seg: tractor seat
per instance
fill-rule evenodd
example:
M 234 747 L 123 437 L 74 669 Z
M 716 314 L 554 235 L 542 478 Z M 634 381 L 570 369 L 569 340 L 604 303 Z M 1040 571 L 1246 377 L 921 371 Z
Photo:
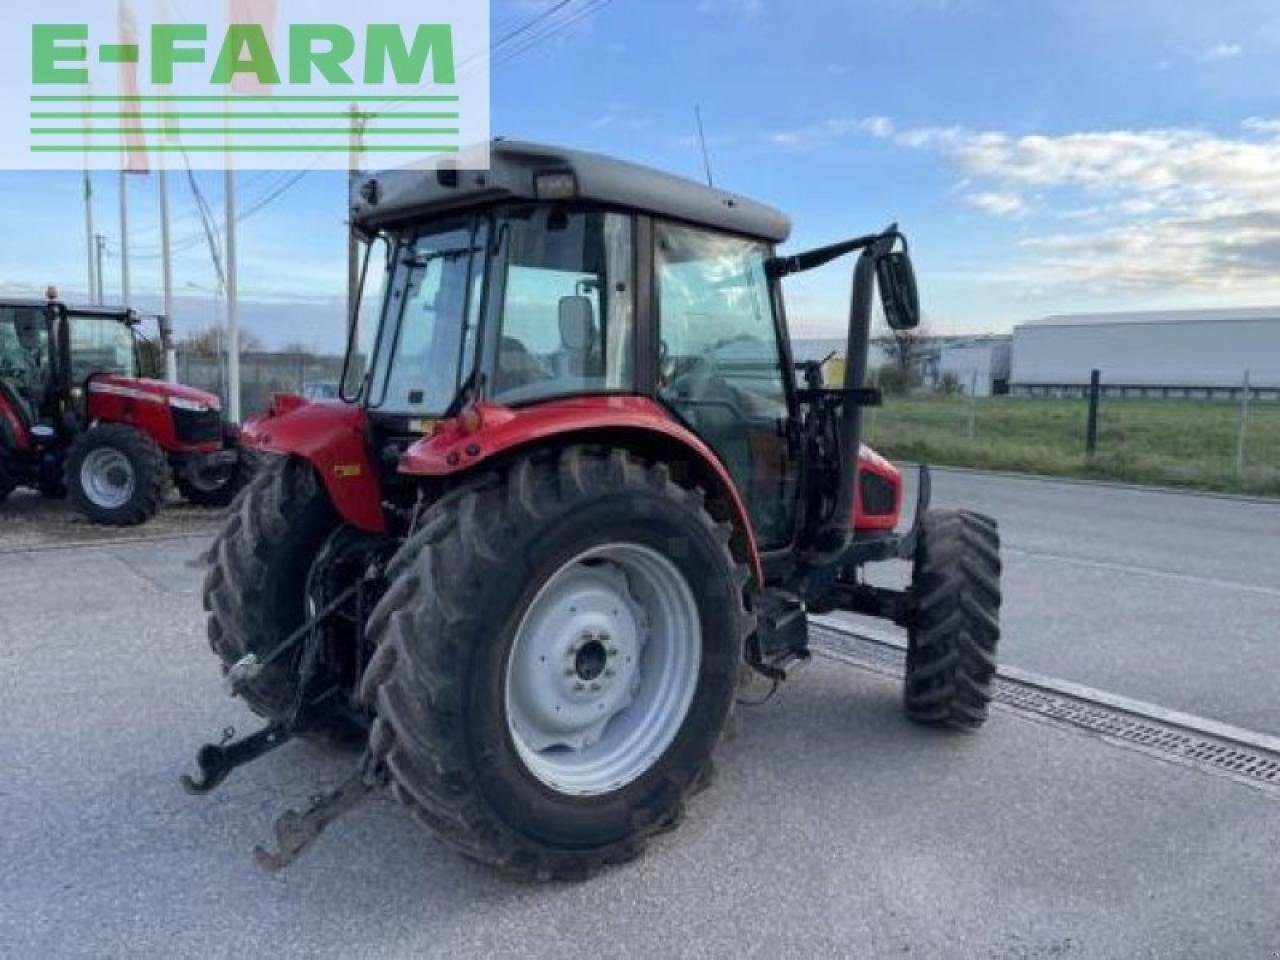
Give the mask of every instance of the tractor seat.
M 592 301 L 586 296 L 570 296 L 559 299 L 559 325 L 561 349 L 551 357 L 555 376 L 559 379 L 580 380 L 589 377 L 599 376 L 599 356 L 596 350 L 599 337 L 595 322 Z

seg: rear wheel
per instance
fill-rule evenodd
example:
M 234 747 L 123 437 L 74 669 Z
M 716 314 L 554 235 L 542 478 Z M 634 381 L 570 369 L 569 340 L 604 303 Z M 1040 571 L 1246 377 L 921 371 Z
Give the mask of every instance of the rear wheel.
M 313 566 L 341 522 L 310 463 L 292 458 L 266 457 L 212 546 L 203 592 L 204 608 L 209 612 L 208 635 L 211 646 L 226 669 L 250 652 L 266 654 L 302 625 L 308 613 L 308 581 Z M 289 718 L 298 691 L 300 648 L 268 667 L 243 687 L 243 697 L 254 711 L 275 722 Z
M 378 711 L 370 743 L 387 768 L 395 794 L 446 842 L 464 855 L 531 879 L 572 879 L 636 855 L 648 837 L 679 822 L 687 796 L 710 780 L 711 756 L 732 705 L 745 638 L 752 626 L 742 604 L 746 574 L 728 551 L 729 528 L 708 515 L 701 492 L 674 484 L 666 465 L 643 465 L 624 452 L 572 448 L 521 461 L 437 502 L 389 566 L 389 588 L 368 622 L 375 653 L 362 682 L 362 696 Z
M 167 495 L 171 478 L 168 464 L 163 451 L 150 436 L 133 427 L 115 423 L 101 423 L 81 434 L 74 442 L 67 458 L 66 483 L 73 503 L 91 522 L 114 526 L 131 526 L 145 522 L 155 515 Z
M 981 726 L 988 718 L 1000 631 L 1000 542 L 996 520 L 968 511 L 940 510 L 928 512 L 924 520 L 912 571 L 915 609 L 909 630 L 904 699 L 907 715 L 921 724 L 972 729 Z

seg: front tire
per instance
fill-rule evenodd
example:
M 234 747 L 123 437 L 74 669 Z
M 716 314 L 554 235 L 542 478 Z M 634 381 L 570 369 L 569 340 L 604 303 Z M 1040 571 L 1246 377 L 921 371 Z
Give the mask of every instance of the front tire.
M 744 641 L 752 626 L 742 604 L 746 572 L 728 552 L 729 528 L 709 516 L 700 491 L 675 484 L 665 464 L 643 465 L 625 452 L 572 448 L 521 459 L 438 501 L 389 565 L 389 588 L 367 624 L 376 651 L 362 682 L 362 696 L 378 712 L 369 743 L 388 771 L 395 794 L 455 851 L 525 879 L 577 879 L 638 854 L 647 838 L 678 823 L 689 795 L 710 780 L 711 758 L 733 702 Z
M 93 523 L 112 526 L 133 526 L 146 522 L 156 514 L 168 493 L 171 476 L 165 453 L 150 436 L 131 426 L 117 423 L 99 423 L 82 434 L 74 441 L 67 459 L 65 482 L 75 507 Z
M 986 723 L 997 664 L 996 657 L 1000 633 L 1001 579 L 1000 540 L 995 519 L 967 511 L 937 510 L 925 515 L 913 567 L 914 613 L 909 632 L 904 694 L 905 709 L 910 719 L 923 725 L 976 729 Z

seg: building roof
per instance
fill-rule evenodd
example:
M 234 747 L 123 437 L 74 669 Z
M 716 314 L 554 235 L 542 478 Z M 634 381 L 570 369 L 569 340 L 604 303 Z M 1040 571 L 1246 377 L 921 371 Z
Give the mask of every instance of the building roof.
M 1249 321 L 1280 321 L 1280 307 L 1262 307 L 1189 310 L 1178 310 L 1057 315 L 1030 321 L 1018 326 L 1025 327 L 1049 327 L 1072 326 L 1173 323 L 1215 323 Z
M 517 141 L 494 140 L 490 148 L 490 170 L 464 170 L 455 158 L 445 157 L 429 168 L 386 172 L 365 179 L 360 186 L 376 179 L 380 196 L 374 204 L 362 195 L 353 200 L 356 223 L 369 230 L 432 214 L 508 200 L 536 200 L 534 174 L 542 172 L 574 172 L 580 199 L 605 205 L 640 210 L 781 244 L 790 235 L 791 223 L 786 215 L 770 207 L 691 180 L 595 153 Z M 440 170 L 458 170 L 454 186 L 441 182 Z

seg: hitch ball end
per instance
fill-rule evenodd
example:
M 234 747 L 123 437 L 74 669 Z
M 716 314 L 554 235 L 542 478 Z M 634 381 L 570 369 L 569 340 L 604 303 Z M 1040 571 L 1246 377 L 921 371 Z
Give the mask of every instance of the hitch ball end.
M 262 672 L 264 665 L 259 659 L 256 654 L 250 653 L 239 660 L 229 668 L 224 678 L 224 682 L 230 696 L 234 697 L 240 695 L 245 685 L 257 678 Z

